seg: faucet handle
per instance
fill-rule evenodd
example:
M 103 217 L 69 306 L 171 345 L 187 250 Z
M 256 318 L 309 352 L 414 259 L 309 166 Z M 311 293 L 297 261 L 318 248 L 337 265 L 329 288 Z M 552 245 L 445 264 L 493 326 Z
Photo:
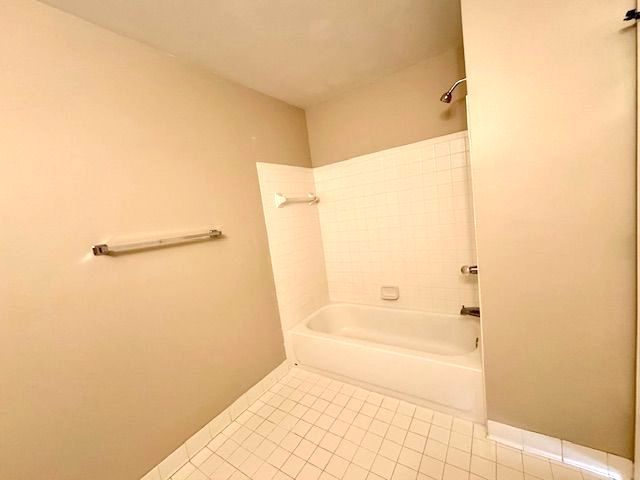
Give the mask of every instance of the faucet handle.
M 478 266 L 476 265 L 463 265 L 460 270 L 462 274 L 478 274 Z

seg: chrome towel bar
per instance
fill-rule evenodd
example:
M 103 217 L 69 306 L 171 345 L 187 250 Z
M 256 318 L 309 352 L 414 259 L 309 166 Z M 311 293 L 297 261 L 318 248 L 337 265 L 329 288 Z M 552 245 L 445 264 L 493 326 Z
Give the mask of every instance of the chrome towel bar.
M 92 251 L 95 256 L 108 255 L 112 255 L 129 251 L 137 250 L 183 243 L 193 241 L 218 238 L 222 236 L 222 232 L 219 228 L 215 228 L 202 232 L 182 235 L 178 236 L 118 245 L 99 244 L 92 246 Z

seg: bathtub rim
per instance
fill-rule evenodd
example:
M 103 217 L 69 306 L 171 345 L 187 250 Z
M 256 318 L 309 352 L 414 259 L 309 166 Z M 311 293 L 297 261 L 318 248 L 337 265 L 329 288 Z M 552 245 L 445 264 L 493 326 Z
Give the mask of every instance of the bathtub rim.
M 389 307 L 343 302 L 331 302 L 317 309 L 292 327 L 288 332 L 292 334 L 313 337 L 359 347 L 370 348 L 377 351 L 390 352 L 402 356 L 420 357 L 428 361 L 446 365 L 454 365 L 458 367 L 483 373 L 481 348 L 482 344 L 480 324 L 478 335 L 478 346 L 471 352 L 459 355 L 446 355 L 423 351 L 365 340 L 326 333 L 311 329 L 308 325 L 309 321 L 318 313 L 331 307 L 342 306 L 354 306 L 377 310 L 410 312 L 414 313 L 439 315 L 449 317 L 461 317 L 459 315 L 410 309 Z

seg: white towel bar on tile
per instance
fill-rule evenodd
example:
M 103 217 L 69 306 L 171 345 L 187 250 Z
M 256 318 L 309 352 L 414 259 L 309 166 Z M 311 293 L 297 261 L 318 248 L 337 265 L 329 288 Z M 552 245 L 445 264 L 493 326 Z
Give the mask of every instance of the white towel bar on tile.
M 280 193 L 275 193 L 275 204 L 277 208 L 281 208 L 284 205 L 288 203 L 307 203 L 311 205 L 318 202 L 319 198 L 313 193 L 308 193 L 306 197 L 288 197 Z

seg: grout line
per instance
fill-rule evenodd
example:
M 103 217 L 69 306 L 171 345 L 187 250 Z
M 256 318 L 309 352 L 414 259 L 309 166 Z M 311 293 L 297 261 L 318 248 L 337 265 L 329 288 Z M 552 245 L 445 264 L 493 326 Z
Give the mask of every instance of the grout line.
M 400 405 L 404 404 L 413 405 L 408 402 L 401 401 L 396 399 L 392 399 L 395 405 L 393 409 L 389 410 L 381 404 L 386 400 L 390 398 L 349 384 L 318 375 L 314 373 L 310 373 L 294 367 L 290 369 L 289 373 L 269 386 L 259 398 L 240 412 L 240 413 L 225 429 L 235 422 L 238 426 L 230 436 L 220 432 L 202 448 L 207 448 L 224 461 L 224 463 L 231 465 L 235 472 L 241 472 L 238 468 L 233 465 L 226 459 L 217 454 L 217 449 L 215 450 L 208 447 L 212 440 L 221 435 L 226 438 L 225 442 L 230 439 L 234 441 L 233 436 L 241 427 L 252 431 L 243 440 L 242 442 L 238 442 L 238 448 L 245 448 L 242 443 L 253 434 L 259 435 L 262 439 L 257 448 L 266 440 L 269 440 L 278 448 L 282 448 L 281 445 L 282 439 L 277 443 L 272 441 L 267 436 L 263 436 L 256 431 L 264 422 L 269 421 L 273 423 L 270 419 L 274 412 L 279 411 L 296 419 L 296 421 L 291 428 L 287 430 L 287 434 L 292 433 L 301 439 L 291 453 L 287 450 L 287 455 L 281 467 L 285 465 L 288 460 L 293 456 L 297 457 L 304 461 L 301 471 L 316 451 L 321 448 L 320 444 L 330 430 L 336 423 L 339 419 L 339 417 L 346 409 L 353 413 L 353 417 L 350 422 L 343 422 L 350 427 L 355 427 L 360 428 L 365 432 L 360 440 L 360 443 L 352 442 L 359 448 L 354 451 L 354 457 L 360 447 L 374 454 L 374 460 L 369 468 L 358 467 L 366 471 L 368 474 L 374 472 L 370 469 L 378 456 L 389 459 L 383 455 L 379 454 L 380 448 L 375 452 L 374 451 L 362 446 L 362 442 L 367 433 L 370 432 L 369 428 L 365 429 L 357 426 L 353 423 L 359 414 L 366 415 L 362 411 L 366 404 L 375 406 L 377 409 L 373 417 L 367 415 L 371 420 L 369 427 L 377 418 L 376 416 L 383 408 L 390 411 L 394 416 L 390 418 L 390 422 L 382 422 L 388 424 L 382 437 L 381 444 L 386 440 L 394 443 L 400 447 L 397 461 L 390 460 L 394 463 L 391 475 L 392 477 L 399 463 L 399 457 L 402 452 L 402 448 L 409 448 L 404 446 L 409 432 L 416 433 L 409 430 L 414 420 L 421 420 L 416 417 L 419 407 L 414 405 L 411 414 L 406 416 L 410 418 L 409 425 L 405 431 L 401 444 L 392 440 L 387 437 L 391 426 L 394 426 L 393 421 L 395 415 L 399 414 L 398 410 Z M 430 434 L 434 426 L 438 427 L 440 426 L 433 423 L 439 413 L 427 408 L 423 409 L 431 412 L 430 421 L 425 423 L 429 424 L 425 435 L 417 434 L 425 438 L 425 442 L 421 451 L 417 451 L 421 457 L 416 471 L 412 467 L 411 470 L 421 473 L 421 468 L 426 457 L 434 459 L 442 464 L 443 474 L 447 464 L 460 470 L 460 467 L 447 462 L 448 454 L 450 449 L 468 453 L 469 457 L 469 465 L 468 469 L 461 469 L 467 473 L 467 477 L 471 472 L 471 462 L 475 451 L 474 444 L 474 440 L 480 440 L 489 443 L 494 449 L 496 458 L 495 461 L 490 460 L 478 455 L 485 460 L 492 463 L 494 472 L 496 471 L 498 463 L 497 456 L 498 444 L 490 440 L 479 438 L 475 436 L 477 425 L 471 422 L 471 427 L 470 434 L 461 433 L 453 430 L 456 417 L 446 414 L 445 418 L 449 417 L 451 420 L 449 424 L 449 428 L 441 427 L 449 432 L 448 443 L 446 444 L 430 438 Z M 334 401 L 338 394 L 344 394 L 347 398 L 343 405 L 336 404 L 341 406 L 341 410 L 333 418 L 333 420 L 327 429 L 321 429 L 325 431 L 323 435 L 318 441 L 318 443 L 312 442 L 314 447 L 312 452 L 306 460 L 299 457 L 293 453 L 299 446 L 303 439 L 306 440 L 305 435 L 299 435 L 292 430 L 301 421 L 306 421 L 301 417 L 297 417 L 288 413 L 299 404 L 308 409 L 302 415 L 306 415 L 308 411 L 312 410 L 324 415 L 328 407 L 335 402 L 322 398 L 322 394 L 329 390 L 336 393 L 331 397 Z M 444 460 L 440 460 L 436 458 L 426 454 L 427 443 L 430 439 L 446 447 Z M 470 451 L 466 452 L 458 449 L 450 444 L 452 432 L 469 438 L 471 442 Z M 247 421 L 256 416 L 262 420 L 254 429 L 250 429 L 244 424 L 237 421 L 238 418 L 248 411 L 252 415 Z M 270 406 L 273 410 L 265 417 L 251 411 L 251 407 L 260 401 L 264 405 Z M 546 463 L 551 471 L 552 462 L 548 459 L 522 452 L 520 452 L 516 449 L 520 455 L 520 460 L 522 468 L 521 472 L 523 479 L 525 474 L 523 460 L 525 454 L 535 458 L 538 458 Z M 297 400 L 301 400 L 308 395 L 315 397 L 315 398 L 309 407 L 297 401 L 295 401 L 290 398 L 297 390 L 301 396 Z M 347 462 L 347 470 L 351 464 L 356 465 L 353 461 L 353 457 L 349 460 L 335 453 L 341 443 L 338 444 L 333 452 L 328 450 L 331 454 L 329 460 L 335 456 Z M 295 405 L 288 412 L 279 408 L 287 399 L 291 400 Z M 318 395 L 310 393 L 314 386 L 318 386 L 321 381 L 326 384 L 320 388 L 324 389 Z M 317 403 L 318 399 L 322 399 L 329 403 L 321 410 L 312 407 Z M 268 403 L 275 395 L 277 395 L 282 398 L 276 407 Z M 350 404 L 352 399 L 357 399 L 359 404 L 356 410 L 350 407 L 348 409 L 346 405 Z M 368 400 L 374 394 L 376 399 L 379 397 L 383 400 L 378 404 L 369 402 Z M 285 386 L 293 391 L 286 396 L 279 393 Z M 576 472 L 582 477 L 582 470 L 563 465 L 563 467 Z M 192 463 L 190 460 L 203 450 L 201 449 L 189 458 L 188 462 L 192 464 L 199 471 L 199 467 Z M 340 442 L 346 440 L 346 434 L 348 430 L 346 430 L 344 435 L 335 435 L 340 438 Z M 355 395 L 358 391 L 362 395 L 367 394 L 366 397 L 359 399 Z M 307 434 L 314 426 L 317 427 L 316 423 L 307 422 L 310 426 Z M 336 384 L 340 387 L 337 391 L 329 387 Z M 329 463 L 328 461 L 323 469 L 317 468 L 322 472 L 326 472 L 326 467 Z M 261 461 L 261 465 L 269 462 L 259 457 Z M 282 469 L 274 467 L 279 472 L 286 474 Z M 270 397 L 265 401 L 260 400 L 266 396 Z M 296 376 L 301 374 L 301 372 L 305 372 L 302 377 Z M 297 383 L 295 387 L 291 386 L 290 383 Z M 237 449 L 236 449 L 228 455 L 233 455 Z M 501 464 L 503 467 L 510 468 L 507 465 Z M 279 386 L 278 390 L 274 391 L 276 386 Z M 251 450 L 250 454 L 255 455 Z M 315 421 L 317 421 L 320 416 L 318 416 Z M 526 475 L 531 475 L 528 471 Z M 200 471 L 205 476 L 204 472 Z M 244 463 L 245 459 L 241 464 Z

